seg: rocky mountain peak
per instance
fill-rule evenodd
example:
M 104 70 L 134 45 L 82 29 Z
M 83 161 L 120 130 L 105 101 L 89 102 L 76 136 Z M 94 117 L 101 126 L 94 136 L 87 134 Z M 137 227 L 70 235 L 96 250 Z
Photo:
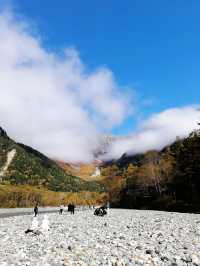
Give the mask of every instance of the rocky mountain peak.
M 8 137 L 6 132 L 1 126 L 0 129 L 0 137 Z

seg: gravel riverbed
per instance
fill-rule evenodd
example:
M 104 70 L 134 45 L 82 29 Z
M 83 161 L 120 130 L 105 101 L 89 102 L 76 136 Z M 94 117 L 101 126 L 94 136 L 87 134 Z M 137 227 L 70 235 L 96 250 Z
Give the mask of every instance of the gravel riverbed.
M 108 215 L 104 217 L 97 217 L 93 215 L 93 210 L 77 211 L 74 216 L 66 212 L 62 216 L 57 213 L 46 214 L 48 218 L 50 230 L 45 234 L 36 235 L 24 233 L 26 229 L 30 227 L 33 217 L 30 215 L 19 216 L 0 219 L 0 266 L 21 266 L 25 265 L 44 266 L 73 266 L 78 265 L 82 266 L 105 265 L 115 266 L 148 265 L 156 265 L 160 266 L 165 265 L 200 265 L 200 215 L 194 214 L 186 214 L 151 211 L 127 210 L 115 209 L 117 210 L 110 210 Z M 44 217 L 44 214 L 40 214 L 37 219 L 40 225 Z

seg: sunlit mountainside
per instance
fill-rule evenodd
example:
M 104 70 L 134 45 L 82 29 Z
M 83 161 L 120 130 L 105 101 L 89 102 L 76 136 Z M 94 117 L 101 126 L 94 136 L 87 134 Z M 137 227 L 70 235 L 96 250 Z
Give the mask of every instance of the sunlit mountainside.
M 50 198 L 54 197 L 58 203 L 62 198 L 68 201 L 63 193 L 62 196 L 52 196 L 54 192 L 67 193 L 82 193 L 81 198 L 84 199 L 85 204 L 110 201 L 113 206 L 120 207 L 162 209 L 160 210 L 197 211 L 200 200 L 199 180 L 200 164 L 200 135 L 198 130 L 191 133 L 187 138 L 183 139 L 177 138 L 172 144 L 167 146 L 161 150 L 150 150 L 144 153 L 132 155 L 124 153 L 120 158 L 107 161 L 101 160 L 96 155 L 96 159 L 90 163 L 74 163 L 55 161 L 28 146 L 16 142 L 8 137 L 7 132 L 0 127 L 0 197 L 5 202 L 15 202 L 15 206 L 22 205 L 27 205 L 41 199 L 46 194 L 45 198 Z M 106 154 L 105 143 L 102 150 L 99 148 L 99 155 Z M 80 195 L 76 195 L 75 201 L 81 203 Z M 27 188 L 29 196 L 27 200 Z M 107 146 L 111 145 L 109 140 Z M 38 189 L 46 192 L 37 191 Z M 23 196 L 20 194 L 23 190 Z M 22 200 L 18 200 L 21 196 Z M 24 204 L 24 196 L 26 200 Z
M 22 188 L 22 186 L 31 186 L 36 188 L 45 189 L 50 191 L 69 192 L 79 192 L 84 191 L 101 193 L 105 191 L 105 189 L 103 185 L 95 181 L 87 182 L 71 173 L 62 169 L 56 162 L 50 159 L 41 153 L 30 147 L 16 142 L 8 137 L 7 132 L 0 127 L 0 172 L 1 188 L 3 189 L 7 186 L 17 186 Z

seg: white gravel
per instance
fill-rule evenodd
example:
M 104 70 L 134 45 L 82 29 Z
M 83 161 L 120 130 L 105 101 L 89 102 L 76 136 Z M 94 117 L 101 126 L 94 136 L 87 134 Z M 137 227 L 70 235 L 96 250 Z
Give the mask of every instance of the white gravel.
M 0 266 L 9 266 L 16 265 L 21 266 L 25 265 L 44 266 L 52 265 L 55 266 L 63 265 L 67 266 L 76 265 L 86 265 L 90 266 L 97 265 L 111 265 L 115 266 L 124 265 L 156 265 L 160 266 L 165 265 L 200 265 L 200 215 L 190 214 L 184 214 L 150 211 L 124 210 L 110 210 L 109 216 L 103 217 L 97 217 L 93 215 L 93 210 L 75 212 L 75 216 L 65 212 L 63 216 L 56 213 L 46 215 L 48 216 L 50 230 L 48 234 L 35 236 L 31 234 L 25 234 L 24 232 L 31 224 L 33 216 L 20 216 L 9 218 L 0 219 Z M 45 215 L 41 214 L 38 219 L 40 225 Z

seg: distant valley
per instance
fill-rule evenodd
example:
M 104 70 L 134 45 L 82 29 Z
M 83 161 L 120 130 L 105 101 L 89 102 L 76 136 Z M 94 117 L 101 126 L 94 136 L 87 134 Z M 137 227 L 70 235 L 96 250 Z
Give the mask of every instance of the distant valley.
M 0 176 L 2 193 L 7 190 L 17 186 L 18 190 L 20 188 L 26 190 L 27 186 L 39 189 L 44 189 L 48 191 L 78 193 L 83 192 L 100 194 L 95 196 L 97 197 L 105 192 L 105 188 L 101 183 L 94 181 L 86 181 L 69 171 L 64 170 L 59 164 L 32 148 L 23 144 L 17 143 L 14 140 L 10 139 L 6 132 L 3 128 L 0 128 Z M 32 201 L 32 205 L 37 199 L 34 200 L 34 195 Z
M 110 146 L 114 138 L 107 138 L 96 154 L 96 159 L 91 163 L 72 163 L 61 161 L 55 161 L 28 146 L 16 142 L 9 138 L 5 130 L 0 127 L 0 198 L 5 206 L 28 206 L 32 205 L 37 201 L 44 205 L 54 205 L 71 201 L 77 204 L 102 204 L 109 201 L 113 207 L 152 209 L 176 211 L 198 212 L 200 201 L 200 181 L 199 177 L 200 169 L 200 131 L 197 130 L 193 132 L 185 139 L 177 139 L 170 145 L 164 148 L 160 151 L 153 150 L 140 154 L 130 155 L 125 153 L 118 159 L 107 161 L 98 160 L 98 154 L 106 153 L 106 145 Z

